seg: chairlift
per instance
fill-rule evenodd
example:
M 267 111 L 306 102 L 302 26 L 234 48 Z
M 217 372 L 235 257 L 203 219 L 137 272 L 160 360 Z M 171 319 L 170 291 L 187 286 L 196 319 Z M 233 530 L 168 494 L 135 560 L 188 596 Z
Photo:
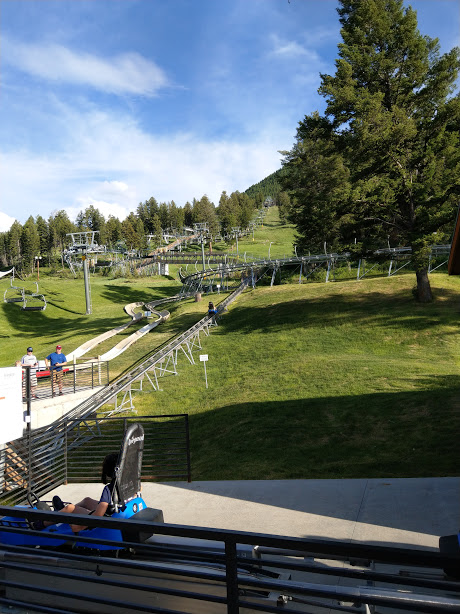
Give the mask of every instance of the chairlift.
M 43 294 L 36 293 L 28 294 L 23 293 L 23 303 L 22 310 L 29 311 L 44 311 L 47 305 L 46 300 Z
M 10 279 L 10 287 L 5 290 L 4 295 L 4 302 L 8 303 L 23 302 L 24 288 L 13 285 L 14 279 L 14 268 L 13 271 L 13 275 Z

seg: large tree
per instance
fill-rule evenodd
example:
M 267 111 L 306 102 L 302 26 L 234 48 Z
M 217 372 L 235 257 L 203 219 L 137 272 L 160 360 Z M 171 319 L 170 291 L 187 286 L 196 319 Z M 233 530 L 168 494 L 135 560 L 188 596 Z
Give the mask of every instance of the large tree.
M 49 226 L 47 222 L 42 216 L 38 215 L 36 218 L 36 222 L 37 230 L 39 237 L 39 255 L 43 256 L 48 255 L 48 266 L 50 262 L 52 247 Z
M 434 240 L 434 233 L 449 227 L 454 221 L 460 187 L 459 179 L 460 163 L 459 145 L 460 111 L 459 95 L 453 95 L 460 66 L 460 54 L 457 48 L 441 56 L 438 41 L 422 35 L 418 30 L 416 11 L 404 7 L 402 0 L 341 0 L 338 10 L 342 39 L 334 76 L 321 75 L 322 83 L 319 91 L 327 100 L 325 118 L 309 116 L 299 125 L 297 145 L 302 155 L 315 144 L 313 131 L 323 120 L 322 133 L 316 142 L 333 164 L 332 173 L 337 179 L 344 171 L 344 189 L 324 200 L 324 215 L 334 218 L 332 233 L 334 239 L 344 245 L 354 236 L 364 250 L 382 246 L 390 235 L 398 244 L 412 247 L 419 300 L 431 301 L 431 290 L 427 274 L 429 247 Z M 317 189 L 314 182 L 309 186 L 292 186 L 295 199 L 294 213 L 317 205 Z M 329 180 L 326 163 L 316 176 L 313 168 L 319 159 L 305 155 L 303 173 L 323 183 Z M 291 188 L 290 180 L 299 176 L 299 159 L 293 149 L 286 157 L 286 187 Z M 304 242 L 308 241 L 308 228 L 298 226 Z
M 70 242 L 67 234 L 71 233 L 76 231 L 76 227 L 70 220 L 65 210 L 58 211 L 54 211 L 50 216 L 48 221 L 52 245 L 55 250 L 60 252 L 61 258 L 61 264 L 64 268 L 64 259 L 63 254 L 66 247 Z
M 115 216 L 109 215 L 106 225 L 107 240 L 110 247 L 114 248 L 118 241 L 122 240 L 122 225 L 119 219 Z
M 35 256 L 38 256 L 40 249 L 40 237 L 33 217 L 31 215 L 22 228 L 21 237 L 21 248 L 22 264 L 23 268 L 32 271 L 34 268 L 35 260 Z

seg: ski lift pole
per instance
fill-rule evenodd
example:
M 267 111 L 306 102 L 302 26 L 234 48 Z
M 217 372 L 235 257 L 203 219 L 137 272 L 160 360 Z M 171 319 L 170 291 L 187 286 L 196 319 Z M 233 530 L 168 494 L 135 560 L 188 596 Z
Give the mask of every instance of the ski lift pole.
M 91 306 L 90 295 L 89 282 L 88 259 L 87 254 L 83 254 L 82 257 L 83 262 L 84 282 L 85 288 L 86 310 L 86 315 L 91 314 Z

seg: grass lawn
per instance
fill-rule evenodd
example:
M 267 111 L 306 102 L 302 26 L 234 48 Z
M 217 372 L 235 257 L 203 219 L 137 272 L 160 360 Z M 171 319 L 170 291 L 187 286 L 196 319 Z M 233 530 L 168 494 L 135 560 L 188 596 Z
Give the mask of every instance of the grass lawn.
M 313 283 L 260 286 L 240 296 L 209 337 L 202 337 L 203 352 L 209 355 L 207 369 L 209 388 L 205 388 L 203 364 L 190 365 L 184 355 L 178 364 L 180 375 L 160 379 L 162 391 L 137 394 L 135 404 L 139 414 L 189 413 L 190 417 L 193 479 L 243 479 L 405 477 L 458 475 L 457 444 L 460 411 L 459 278 L 436 272 L 430 276 L 436 300 L 427 306 L 415 303 L 411 291 L 416 281 L 413 273 L 331 283 Z M 93 314 L 86 317 L 83 279 L 52 277 L 41 271 L 40 288 L 49 303 L 44 312 L 23 312 L 18 304 L 1 303 L 0 332 L 0 367 L 11 366 L 31 344 L 38 358 L 43 358 L 61 342 L 65 354 L 89 339 L 129 320 L 122 307 L 130 302 L 147 301 L 174 294 L 181 288 L 177 279 L 164 277 L 119 279 L 91 276 Z M 192 325 L 206 313 L 207 297 L 201 302 L 188 301 L 167 306 L 172 317 L 110 363 L 111 379 L 124 372 L 169 339 Z M 264 227 L 256 230 L 255 248 L 268 253 L 269 241 L 273 257 L 292 252 L 293 228 L 279 225 L 276 208 L 270 208 Z M 94 353 L 101 354 L 143 325 L 145 319 L 97 347 Z M 5 290 L 10 280 L 0 280 L 0 290 Z M 224 296 L 212 296 L 217 304 Z
M 184 357 L 179 366 L 180 376 L 161 379 L 161 391 L 136 396 L 135 405 L 140 413 L 190 413 L 193 479 L 251 479 L 401 477 L 458 475 L 457 439 L 460 413 L 459 279 L 441 273 L 430 276 L 437 301 L 427 306 L 417 304 L 410 293 L 415 279 L 410 275 L 346 282 L 265 287 L 245 293 L 222 319 L 218 328 L 204 341 L 202 352 L 209 355 L 207 366 L 209 389 L 205 388 L 203 363 L 191 366 Z
M 263 225 L 259 225 L 254 232 L 254 241 L 252 233 L 238 240 L 238 252 L 241 260 L 244 261 L 244 253 L 249 261 L 251 255 L 259 258 L 267 258 L 270 250 L 270 257 L 277 258 L 287 257 L 294 255 L 295 233 L 295 227 L 290 224 L 281 224 L 278 211 L 278 207 L 269 207 Z M 215 253 L 223 252 L 236 255 L 236 244 L 234 241 L 230 243 L 216 241 L 212 248 Z M 194 252 L 199 251 L 200 247 L 196 245 L 192 245 L 189 249 Z
M 295 227 L 290 224 L 281 224 L 278 211 L 278 207 L 269 207 L 264 220 L 263 226 L 259 226 L 254 233 L 254 242 L 252 239 L 252 234 L 239 240 L 239 254 L 242 259 L 246 251 L 248 261 L 251 253 L 256 257 L 267 258 L 270 250 L 270 258 L 279 258 L 288 257 L 294 255 L 295 233 Z
M 20 304 L 0 303 L 0 367 L 12 366 L 25 352 L 27 346 L 31 345 L 38 359 L 42 359 L 55 349 L 57 343 L 62 344 L 64 354 L 76 349 L 80 345 L 101 333 L 127 322 L 131 318 L 122 310 L 127 303 L 152 300 L 175 294 L 180 290 L 181 284 L 177 280 L 159 276 L 124 279 L 112 279 L 95 275 L 90 278 L 93 310 L 92 315 L 85 315 L 86 305 L 83 279 L 52 277 L 41 271 L 39 289 L 45 295 L 47 303 L 46 311 L 21 311 Z M 110 362 L 110 374 L 112 378 L 124 371 L 156 347 L 201 318 L 206 311 L 206 304 L 189 301 L 185 304 L 171 305 L 169 309 L 175 316 L 146 335 L 117 358 Z M 126 329 L 115 337 L 101 344 L 93 351 L 93 356 L 100 355 L 147 323 L 145 319 Z M 11 282 L 6 279 L 0 281 L 0 291 L 4 292 Z M 27 279 L 23 286 L 31 285 Z M 14 284 L 21 285 L 20 279 Z

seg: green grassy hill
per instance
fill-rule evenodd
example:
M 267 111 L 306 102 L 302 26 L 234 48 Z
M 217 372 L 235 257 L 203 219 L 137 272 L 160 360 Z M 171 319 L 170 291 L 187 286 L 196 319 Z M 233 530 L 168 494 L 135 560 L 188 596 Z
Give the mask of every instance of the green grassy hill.
M 203 364 L 190 365 L 184 356 L 179 364 L 179 377 L 163 377 L 160 392 L 146 392 L 134 398 L 139 414 L 190 413 L 193 479 L 356 478 L 458 475 L 457 448 L 460 373 L 459 278 L 437 272 L 430 277 L 436 299 L 431 305 L 417 305 L 411 291 L 415 281 L 413 273 L 331 283 L 282 284 L 271 288 L 263 285 L 240 296 L 209 337 L 203 337 L 203 352 L 209 355 L 207 366 L 209 389 L 205 388 Z M 41 271 L 40 290 L 49 302 L 45 312 L 23 312 L 17 304 L 0 304 L 0 367 L 11 366 L 31 344 L 38 358 L 44 358 L 60 342 L 67 353 L 89 339 L 128 320 L 122 308 L 129 302 L 147 301 L 176 293 L 181 286 L 177 279 L 161 277 L 118 279 L 91 276 L 93 314 L 86 317 L 83 279 L 52 277 Z M 145 336 L 109 365 L 112 379 L 125 371 L 170 338 L 194 324 L 206 311 L 206 300 L 196 304 L 193 300 L 169 306 L 171 319 Z M 270 244 L 272 257 L 293 253 L 294 229 L 280 225 L 276 208 L 270 209 L 264 224 L 254 235 L 240 242 L 240 255 L 245 251 L 267 255 Z M 97 348 L 99 355 L 144 324 L 140 322 Z M 1 279 L 0 290 L 5 290 L 10 281 Z M 212 296 L 217 303 L 224 297 Z
M 458 279 L 439 274 L 431 277 L 437 301 L 427 307 L 416 304 L 411 295 L 412 275 L 355 282 L 282 286 L 255 289 L 242 296 L 204 343 L 203 352 L 209 355 L 207 366 L 209 389 L 205 388 L 203 364 L 189 365 L 184 357 L 179 367 L 180 377 L 165 377 L 161 382 L 162 391 L 143 395 L 136 400 L 136 408 L 143 413 L 190 413 L 194 479 L 243 479 L 399 477 L 458 474 L 457 447 L 460 373 Z

